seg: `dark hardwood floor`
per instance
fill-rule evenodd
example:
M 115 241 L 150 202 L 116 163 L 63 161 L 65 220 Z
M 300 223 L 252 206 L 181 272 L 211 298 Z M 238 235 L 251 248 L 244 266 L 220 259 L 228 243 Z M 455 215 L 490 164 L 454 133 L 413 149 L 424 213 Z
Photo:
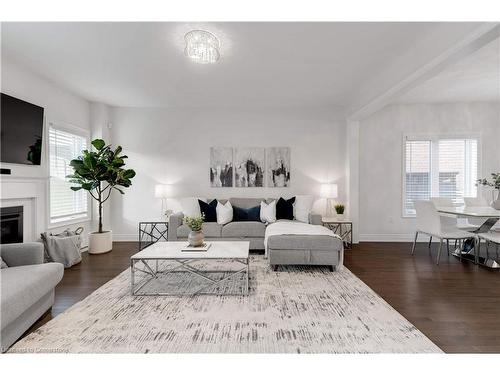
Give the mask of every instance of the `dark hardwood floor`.
M 448 353 L 500 353 L 500 272 L 484 269 L 467 262 L 461 262 L 453 256 L 447 257 L 445 252 L 439 265 L 435 265 L 437 246 L 433 245 L 432 258 L 425 243 L 419 243 L 414 256 L 410 255 L 410 243 L 363 243 L 345 253 L 345 263 L 347 267 L 444 351 Z
M 418 244 L 415 256 L 410 256 L 410 243 L 362 243 L 345 252 L 345 264 L 348 268 L 447 353 L 500 353 L 500 272 L 486 270 L 444 255 L 439 266 L 434 263 L 436 250 L 433 246 L 432 259 L 425 243 Z M 31 328 L 30 332 L 42 325 L 88 295 L 128 267 L 130 255 L 137 251 L 137 242 L 116 242 L 112 252 L 100 255 L 83 254 L 83 261 L 78 265 L 66 270 L 63 279 L 56 289 L 56 299 L 53 309 Z

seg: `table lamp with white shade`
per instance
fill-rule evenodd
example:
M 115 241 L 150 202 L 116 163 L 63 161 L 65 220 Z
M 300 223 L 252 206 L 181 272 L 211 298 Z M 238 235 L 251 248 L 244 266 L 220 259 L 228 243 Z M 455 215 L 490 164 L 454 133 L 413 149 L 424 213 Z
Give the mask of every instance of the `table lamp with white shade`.
M 161 212 L 161 216 L 162 218 L 166 216 L 168 217 L 171 212 L 170 213 L 168 209 L 167 211 L 166 200 L 171 194 L 171 185 L 165 184 L 160 184 L 155 186 L 155 197 L 157 198 L 161 198 L 162 205 Z
M 337 184 L 322 184 L 321 187 L 321 196 L 322 198 L 326 198 L 326 215 L 327 217 L 331 217 L 335 216 L 334 203 L 334 199 L 338 197 L 338 188 Z

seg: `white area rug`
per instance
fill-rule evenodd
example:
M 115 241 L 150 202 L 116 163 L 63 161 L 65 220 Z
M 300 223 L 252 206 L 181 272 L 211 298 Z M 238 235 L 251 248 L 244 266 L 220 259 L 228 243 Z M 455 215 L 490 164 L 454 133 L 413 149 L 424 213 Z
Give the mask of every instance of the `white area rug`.
M 336 272 L 320 267 L 283 267 L 277 272 L 273 272 L 261 255 L 250 256 L 250 296 L 154 297 L 150 296 L 134 297 L 130 296 L 130 270 L 125 271 L 90 295 L 13 346 L 9 352 L 59 352 L 82 353 L 154 352 L 225 353 L 233 352 L 296 353 L 351 353 L 398 352 L 403 353 L 442 352 L 439 348 L 346 268 Z M 193 276 L 184 276 L 189 284 Z

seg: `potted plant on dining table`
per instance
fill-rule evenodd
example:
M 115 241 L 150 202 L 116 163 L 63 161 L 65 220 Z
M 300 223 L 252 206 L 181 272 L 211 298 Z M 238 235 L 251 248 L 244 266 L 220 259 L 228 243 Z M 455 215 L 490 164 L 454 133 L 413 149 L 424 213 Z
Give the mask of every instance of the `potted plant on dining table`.
M 477 182 L 480 185 L 487 186 L 492 188 L 492 199 L 491 206 L 496 209 L 500 211 L 500 173 L 492 173 L 491 176 L 491 180 L 485 179 L 478 179 Z

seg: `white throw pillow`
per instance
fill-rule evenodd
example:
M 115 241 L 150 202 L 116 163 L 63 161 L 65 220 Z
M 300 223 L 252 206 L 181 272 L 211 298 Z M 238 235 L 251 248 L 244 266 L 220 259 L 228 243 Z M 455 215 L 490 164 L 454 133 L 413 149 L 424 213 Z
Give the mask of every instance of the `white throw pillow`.
M 262 222 L 267 223 L 272 223 L 276 222 L 276 200 L 274 200 L 268 204 L 267 203 L 263 201 L 261 202 L 260 211 L 260 218 Z
M 227 224 L 233 220 L 233 208 L 230 202 L 228 201 L 224 204 L 218 202 L 216 207 L 217 223 L 221 225 Z
M 313 196 L 307 195 L 296 195 L 295 199 L 294 208 L 294 216 L 295 220 L 306 223 L 310 222 L 309 221 L 309 215 L 311 212 L 313 204 Z
M 184 216 L 191 217 L 197 217 L 201 216 L 201 212 L 198 200 L 201 200 L 205 202 L 208 200 L 206 198 L 194 197 L 188 197 L 186 198 L 181 198 L 180 201 L 182 209 Z

